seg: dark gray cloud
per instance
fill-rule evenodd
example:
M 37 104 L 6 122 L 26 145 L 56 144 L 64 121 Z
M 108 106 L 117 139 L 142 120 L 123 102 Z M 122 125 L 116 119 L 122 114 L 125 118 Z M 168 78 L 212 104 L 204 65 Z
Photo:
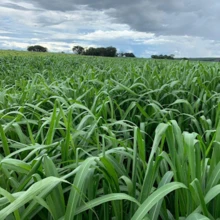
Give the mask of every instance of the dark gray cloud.
M 17 4 L 11 3 L 12 2 L 8 3 L 10 2 L 6 3 L 2 3 L 1 6 L 2 7 L 13 9 L 17 10 L 26 11 L 43 11 L 40 9 L 32 9 L 34 8 L 31 9 L 21 6 Z
M 18 5 L 17 4 L 9 3 L 5 3 L 0 5 L 3 7 L 8 8 L 19 10 L 25 11 L 23 10 L 30 10 L 26 8 Z
M 187 0 L 139 0 L 135 1 L 127 0 L 107 0 L 103 1 L 97 0 L 55 0 L 51 1 L 39 0 L 31 0 L 31 2 L 48 10 L 64 11 L 77 10 L 81 5 L 89 8 L 92 10 L 103 10 L 110 16 L 115 18 L 115 22 L 127 24 L 134 30 L 148 32 L 153 32 L 159 35 L 184 35 L 199 36 L 211 39 L 219 39 L 220 35 L 220 31 L 217 29 L 220 18 L 220 3 L 216 0 L 211 0 L 207 1 L 203 0 L 193 0 L 195 1 Z M 109 9 L 113 10 L 107 11 Z

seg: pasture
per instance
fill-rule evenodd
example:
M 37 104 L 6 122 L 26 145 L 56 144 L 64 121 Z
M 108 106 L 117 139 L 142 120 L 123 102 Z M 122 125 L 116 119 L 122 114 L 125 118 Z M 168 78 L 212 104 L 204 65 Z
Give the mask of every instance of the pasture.
M 166 61 L 142 59 L 88 57 L 63 54 L 16 52 L 4 52 L 0 53 L 0 219 L 12 220 L 29 219 L 81 220 L 85 219 L 116 220 L 129 219 L 170 220 L 220 219 L 220 64 L 183 61 Z

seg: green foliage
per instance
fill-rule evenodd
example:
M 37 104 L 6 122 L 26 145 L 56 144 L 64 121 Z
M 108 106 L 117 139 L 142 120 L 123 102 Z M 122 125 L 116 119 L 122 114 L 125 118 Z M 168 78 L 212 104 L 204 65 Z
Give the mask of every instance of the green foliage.
M 84 48 L 81 46 L 74 46 L 72 49 L 72 50 L 75 54 L 82 55 L 84 52 Z
M 120 57 L 134 57 L 136 56 L 132 53 L 128 53 L 128 52 L 125 53 L 121 52 L 123 53 L 118 53 L 117 56 Z
M 154 59 L 172 59 L 170 60 L 174 59 L 174 55 L 164 55 L 160 54 L 162 55 L 152 55 L 151 58 Z
M 34 52 L 47 52 L 47 48 L 39 45 L 33 45 L 35 46 L 30 46 L 26 49 L 29 51 Z
M 100 47 L 96 48 L 90 47 L 86 49 L 82 48 L 84 47 L 78 46 L 74 46 L 72 49 L 74 53 L 78 54 L 79 55 L 83 55 L 96 56 L 111 57 L 115 57 L 117 52 L 117 49 L 113 47 L 109 47 L 103 48 L 105 47 Z
M 207 64 L 184 61 L 158 61 L 142 59 L 119 59 L 52 54 L 45 55 L 33 53 L 11 53 L 0 56 L 0 207 L 0 219 L 55 219 L 59 220 L 80 219 L 148 219 L 152 220 L 183 219 L 216 219 L 220 218 L 220 149 L 220 128 L 219 63 Z

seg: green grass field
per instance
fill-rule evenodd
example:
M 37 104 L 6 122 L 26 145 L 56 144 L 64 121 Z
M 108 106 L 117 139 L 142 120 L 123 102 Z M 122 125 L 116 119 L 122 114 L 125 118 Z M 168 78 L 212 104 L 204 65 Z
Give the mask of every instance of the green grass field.
M 95 219 L 106 220 L 155 220 L 159 219 L 168 220 L 220 219 L 220 67 L 219 63 L 203 63 L 184 61 L 158 61 L 143 59 L 86 57 L 62 54 L 15 52 L 0 51 L 0 220 L 19 220 L 41 219 L 50 220 L 91 220 Z

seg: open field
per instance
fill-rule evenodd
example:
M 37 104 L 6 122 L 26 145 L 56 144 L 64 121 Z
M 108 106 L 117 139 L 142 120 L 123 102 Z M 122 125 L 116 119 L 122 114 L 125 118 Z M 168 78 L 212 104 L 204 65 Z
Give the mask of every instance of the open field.
M 98 219 L 102 220 L 143 219 L 155 220 L 159 219 L 168 220 L 220 219 L 220 67 L 220 63 L 203 63 L 184 61 L 158 61 L 142 59 L 107 58 L 87 57 L 61 54 L 37 53 L 0 52 L 0 219 L 15 220 L 25 219 L 88 220 Z

